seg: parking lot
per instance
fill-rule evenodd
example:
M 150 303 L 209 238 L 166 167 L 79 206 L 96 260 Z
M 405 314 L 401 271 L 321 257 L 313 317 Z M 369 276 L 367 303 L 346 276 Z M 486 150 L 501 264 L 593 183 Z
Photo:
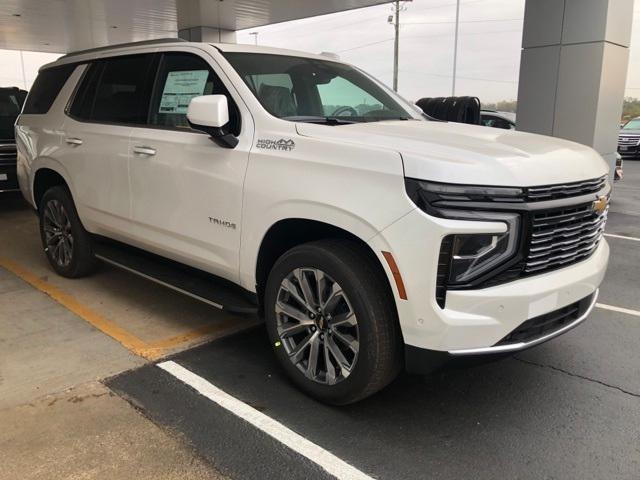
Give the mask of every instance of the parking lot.
M 275 363 L 263 328 L 256 319 L 231 316 L 135 276 L 106 266 L 87 279 L 69 280 L 53 275 L 41 250 L 36 217 L 17 195 L 0 199 L 0 423 L 0 451 L 17 460 L 0 471 L 0 478 L 53 478 L 52 472 L 65 473 L 70 478 L 133 478 L 183 478 L 331 478 L 335 476 L 388 479 L 527 478 L 640 479 L 640 165 L 640 161 L 626 161 L 624 180 L 615 187 L 607 228 L 612 259 L 595 311 L 584 325 L 552 341 L 502 361 L 466 369 L 447 370 L 426 378 L 404 375 L 381 393 L 357 404 L 337 409 L 312 401 L 290 385 Z M 185 369 L 194 376 L 175 374 Z

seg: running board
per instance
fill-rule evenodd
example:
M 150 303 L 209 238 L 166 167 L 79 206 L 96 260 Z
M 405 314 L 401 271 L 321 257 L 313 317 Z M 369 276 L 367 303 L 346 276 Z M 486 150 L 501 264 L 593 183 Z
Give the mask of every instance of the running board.
M 255 295 L 228 281 L 211 274 L 136 248 L 113 241 L 101 239 L 96 239 L 93 246 L 94 253 L 97 258 L 107 263 L 135 274 L 230 313 L 249 315 L 257 314 L 258 310 Z

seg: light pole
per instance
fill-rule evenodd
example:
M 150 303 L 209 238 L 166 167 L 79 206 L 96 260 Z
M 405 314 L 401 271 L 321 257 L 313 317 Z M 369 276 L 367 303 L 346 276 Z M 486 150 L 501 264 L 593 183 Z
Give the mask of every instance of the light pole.
M 454 42 L 453 68 L 452 89 L 452 96 L 455 96 L 456 86 L 457 62 L 458 45 L 459 27 L 460 4 L 460 0 L 457 0 L 456 9 L 455 29 Z
M 393 81 L 393 90 L 397 93 L 398 87 L 398 75 L 399 53 L 399 28 L 400 4 L 399 0 L 396 0 L 395 5 L 395 23 L 394 27 L 395 31 L 394 52 L 394 58 Z

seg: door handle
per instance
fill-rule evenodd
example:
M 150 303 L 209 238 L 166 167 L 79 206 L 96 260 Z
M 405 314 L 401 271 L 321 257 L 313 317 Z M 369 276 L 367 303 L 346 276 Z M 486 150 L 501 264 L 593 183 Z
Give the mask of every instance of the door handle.
M 156 154 L 156 149 L 146 146 L 136 146 L 133 148 L 133 152 L 140 155 L 152 156 Z
M 69 138 L 65 138 L 65 142 L 70 145 L 77 146 L 79 146 L 83 144 L 83 142 L 82 140 L 78 138 L 71 137 Z

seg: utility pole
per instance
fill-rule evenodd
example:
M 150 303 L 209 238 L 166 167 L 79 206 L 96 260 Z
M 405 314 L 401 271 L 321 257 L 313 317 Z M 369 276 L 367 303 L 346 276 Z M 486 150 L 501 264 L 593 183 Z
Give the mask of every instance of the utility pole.
M 21 66 L 24 89 L 27 90 L 27 82 L 26 78 L 24 60 L 23 52 L 24 51 L 20 50 L 20 54 Z
M 452 84 L 452 96 L 455 96 L 456 86 L 457 64 L 458 43 L 459 31 L 460 2 L 460 0 L 457 0 L 456 11 L 455 27 L 454 44 L 453 67 Z
M 395 0 L 395 31 L 394 54 L 393 84 L 393 89 L 396 93 L 398 90 L 398 76 L 399 54 L 399 39 L 400 25 L 399 21 L 400 13 L 400 0 Z

